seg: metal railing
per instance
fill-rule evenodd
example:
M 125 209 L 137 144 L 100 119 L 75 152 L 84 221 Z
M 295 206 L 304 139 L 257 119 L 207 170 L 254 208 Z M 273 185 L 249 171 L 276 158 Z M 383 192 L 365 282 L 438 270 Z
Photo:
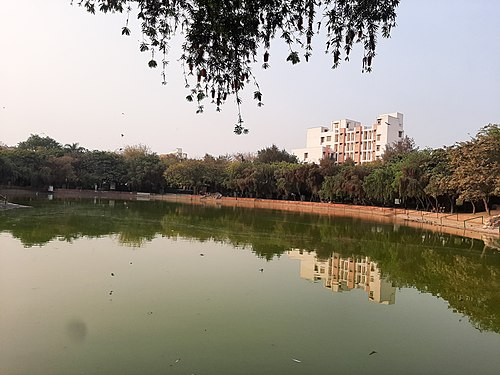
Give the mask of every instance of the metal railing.
M 484 219 L 482 215 L 480 216 L 478 216 L 466 219 L 463 220 L 464 229 L 466 229 L 466 222 L 469 221 L 481 218 L 481 222 L 484 226 Z

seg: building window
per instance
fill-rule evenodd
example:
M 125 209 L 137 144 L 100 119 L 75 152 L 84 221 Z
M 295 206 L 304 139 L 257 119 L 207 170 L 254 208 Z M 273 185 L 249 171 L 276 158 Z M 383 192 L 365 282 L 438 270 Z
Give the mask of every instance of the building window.
M 376 151 L 380 151 L 380 145 L 377 145 L 376 147 Z
M 377 134 L 376 139 L 378 141 L 380 141 L 381 135 L 379 134 Z
M 331 136 L 327 136 L 326 139 L 327 141 L 331 141 Z
M 308 153 L 306 153 L 308 152 L 304 153 L 304 159 L 307 159 L 308 157 Z
M 403 131 L 399 131 L 398 136 L 399 134 L 399 138 L 402 138 L 403 136 Z
M 321 138 L 321 143 L 324 143 L 324 139 L 326 138 L 322 137 Z

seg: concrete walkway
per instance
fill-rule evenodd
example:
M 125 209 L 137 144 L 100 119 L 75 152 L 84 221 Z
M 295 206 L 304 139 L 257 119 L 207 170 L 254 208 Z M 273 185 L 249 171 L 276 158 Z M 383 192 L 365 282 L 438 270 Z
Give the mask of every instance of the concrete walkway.
M 483 225 L 490 217 L 500 214 L 500 211 L 491 211 L 491 215 L 489 216 L 485 213 L 479 213 L 474 215 L 469 213 L 450 214 L 448 213 L 435 213 L 410 210 L 399 210 L 395 215 L 397 219 L 411 222 L 427 224 L 427 225 L 441 227 L 452 228 L 463 231 L 472 231 L 485 234 L 497 236 L 500 234 L 500 228 L 487 228 Z

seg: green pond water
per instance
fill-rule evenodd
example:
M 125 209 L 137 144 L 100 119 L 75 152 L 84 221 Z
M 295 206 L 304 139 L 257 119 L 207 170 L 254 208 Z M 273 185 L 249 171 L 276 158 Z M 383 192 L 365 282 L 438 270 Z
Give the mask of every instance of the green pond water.
M 477 240 L 412 228 L 346 218 L 264 210 L 135 201 L 19 199 L 15 202 L 33 207 L 0 212 L 0 374 L 53 375 L 98 374 L 499 374 L 500 364 L 500 252 Z

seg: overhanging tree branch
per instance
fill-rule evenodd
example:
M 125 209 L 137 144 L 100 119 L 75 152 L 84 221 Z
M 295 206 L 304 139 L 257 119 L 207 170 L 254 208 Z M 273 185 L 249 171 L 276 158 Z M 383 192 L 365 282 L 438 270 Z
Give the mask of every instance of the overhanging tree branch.
M 140 47 L 141 52 L 150 51 L 152 56 L 147 65 L 152 68 L 158 67 L 157 56 L 161 56 L 162 83 L 166 84 L 165 69 L 167 63 L 168 43 L 174 35 L 181 33 L 184 37 L 180 59 L 189 68 L 187 88 L 194 87 L 188 97 L 195 98 L 198 104 L 197 112 L 203 112 L 201 101 L 209 96 L 218 111 L 229 96 L 235 96 L 238 107 L 238 121 L 234 133 L 241 134 L 249 131 L 241 125 L 241 114 L 239 110 L 240 93 L 252 75 L 252 66 L 259 60 L 258 55 L 263 47 L 263 68 L 268 68 L 272 41 L 277 35 L 288 44 L 290 52 L 286 60 L 293 64 L 300 63 L 300 50 L 307 62 L 312 55 L 312 38 L 323 31 L 326 35 L 326 52 L 332 55 L 334 68 L 338 67 L 342 59 L 348 60 L 354 45 L 360 43 L 363 47 L 362 71 L 371 72 L 379 30 L 383 37 L 389 37 L 391 30 L 396 24 L 396 9 L 400 0 L 162 0 L 71 0 L 91 13 L 126 12 L 127 18 L 122 31 L 123 36 L 132 34 L 128 24 L 129 15 L 135 13 L 141 24 L 142 41 Z M 256 89 L 260 94 L 253 97 L 262 105 L 260 89 Z

